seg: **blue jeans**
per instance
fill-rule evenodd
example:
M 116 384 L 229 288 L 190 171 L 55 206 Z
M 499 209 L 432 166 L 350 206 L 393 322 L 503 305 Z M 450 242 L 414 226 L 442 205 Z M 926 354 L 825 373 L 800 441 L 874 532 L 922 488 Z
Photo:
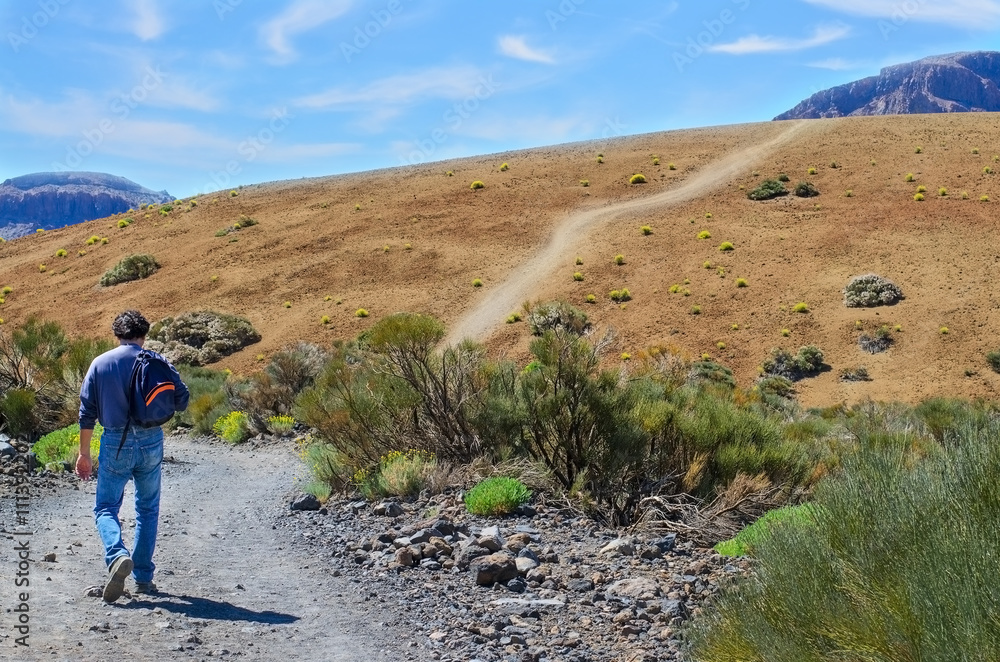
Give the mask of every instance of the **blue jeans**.
M 132 576 L 138 582 L 152 582 L 155 565 L 152 560 L 156 539 L 158 522 L 163 451 L 163 431 L 158 428 L 131 428 L 120 451 L 116 456 L 123 429 L 105 429 L 101 439 L 98 461 L 96 504 L 94 509 L 96 525 L 105 549 L 105 561 L 109 569 L 116 559 L 130 554 L 124 543 L 118 514 L 122 504 L 125 486 L 130 479 L 134 479 L 136 524 L 132 557 L 134 564 Z

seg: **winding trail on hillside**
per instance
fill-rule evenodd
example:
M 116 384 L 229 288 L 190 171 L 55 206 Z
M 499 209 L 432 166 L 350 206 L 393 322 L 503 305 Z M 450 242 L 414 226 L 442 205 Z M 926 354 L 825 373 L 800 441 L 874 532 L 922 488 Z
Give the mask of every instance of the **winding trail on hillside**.
M 733 153 L 707 164 L 675 187 L 648 197 L 636 198 L 600 207 L 573 212 L 558 224 L 540 250 L 513 268 L 504 281 L 482 292 L 480 301 L 453 324 L 445 342 L 452 346 L 466 338 L 484 340 L 515 310 L 526 300 L 531 300 L 539 283 L 553 271 L 553 265 L 558 264 L 563 257 L 585 241 L 587 234 L 602 224 L 628 213 L 645 213 L 686 203 L 723 186 L 741 173 L 745 173 L 754 161 L 764 158 L 779 148 L 787 144 L 806 130 L 813 131 L 824 125 L 808 120 L 789 122 L 788 127 L 769 140 Z
M 405 659 L 401 643 L 386 628 L 387 617 L 374 604 L 365 602 L 358 584 L 333 574 L 323 562 L 303 556 L 296 543 L 315 534 L 297 518 L 289 517 L 288 505 L 297 472 L 305 471 L 289 443 L 234 447 L 174 435 L 166 439 L 158 542 L 156 553 L 158 595 L 120 598 L 113 606 L 85 594 L 86 586 L 104 584 L 103 551 L 93 523 L 95 481 L 79 483 L 77 489 L 35 490 L 28 507 L 29 537 L 14 535 L 14 498 L 0 498 L 0 599 L 6 613 L 0 613 L 0 659 L 73 661 L 231 659 L 268 661 L 293 660 L 316 661 L 342 660 L 374 662 Z M 30 613 L 30 648 L 18 647 L 11 609 L 18 591 L 27 590 Z M 30 588 L 14 589 L 14 573 L 18 566 L 16 542 L 30 540 Z M 126 490 L 121 516 L 129 543 L 135 525 L 131 484 Z M 55 563 L 41 560 L 48 552 L 56 553 Z

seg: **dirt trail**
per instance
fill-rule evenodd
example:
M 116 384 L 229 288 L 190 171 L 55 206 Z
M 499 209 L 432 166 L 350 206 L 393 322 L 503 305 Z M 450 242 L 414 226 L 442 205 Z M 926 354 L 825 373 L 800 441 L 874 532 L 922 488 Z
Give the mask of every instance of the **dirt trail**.
M 166 454 L 175 460 L 164 464 L 160 530 L 156 555 L 159 596 L 125 596 L 112 606 L 84 594 L 85 587 L 104 583 L 102 549 L 93 524 L 94 481 L 83 484 L 79 490 L 59 489 L 53 493 L 34 495 L 29 507 L 30 549 L 30 649 L 15 646 L 14 616 L 15 576 L 19 562 L 14 547 L 23 537 L 9 535 L 16 523 L 11 494 L 0 500 L 0 603 L 3 607 L 0 635 L 0 659 L 35 660 L 179 660 L 215 658 L 250 660 L 404 660 L 382 624 L 390 620 L 363 601 L 357 584 L 331 574 L 322 564 L 299 557 L 292 551 L 297 536 L 311 534 L 287 516 L 287 503 L 299 463 L 287 445 L 258 448 L 228 448 L 178 437 L 169 437 Z M 121 512 L 129 542 L 134 522 L 131 483 Z M 48 551 L 57 553 L 54 564 L 40 560 Z
M 451 327 L 445 343 L 455 344 L 466 338 L 483 340 L 525 301 L 531 299 L 539 282 L 551 273 L 554 264 L 558 264 L 585 240 L 587 233 L 599 225 L 627 213 L 639 214 L 685 203 L 700 197 L 721 186 L 740 174 L 746 172 L 752 163 L 788 143 L 805 129 L 816 130 L 821 124 L 797 121 L 768 141 L 731 154 L 705 166 L 676 187 L 648 197 L 643 197 L 572 213 L 558 225 L 545 245 L 527 260 L 513 269 L 505 280 L 481 293 L 481 300 Z

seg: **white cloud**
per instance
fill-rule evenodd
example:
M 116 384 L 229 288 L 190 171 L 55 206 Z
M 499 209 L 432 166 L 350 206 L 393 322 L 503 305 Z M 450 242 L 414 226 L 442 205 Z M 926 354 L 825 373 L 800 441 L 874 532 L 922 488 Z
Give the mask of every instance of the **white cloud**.
M 153 40 L 160 36 L 165 30 L 165 22 L 160 12 L 155 0 L 126 0 L 126 4 L 135 14 L 130 24 L 131 31 L 143 41 Z
M 554 64 L 555 60 L 548 52 L 533 48 L 528 45 L 524 36 L 505 35 L 499 38 L 499 45 L 501 53 L 509 57 L 522 60 L 547 64 Z
M 853 61 L 838 57 L 834 57 L 808 63 L 806 64 L 810 67 L 824 69 L 835 71 L 846 71 L 862 69 L 868 67 L 869 63 L 862 61 Z
M 285 64 L 296 59 L 297 55 L 291 40 L 294 36 L 313 29 L 346 13 L 353 6 L 353 0 L 294 0 L 283 12 L 263 25 L 260 30 L 262 40 L 275 54 L 277 63 Z
M 1000 0 L 911 0 L 907 2 L 900 0 L 803 0 L 808 3 L 851 14 L 886 19 L 896 24 L 902 24 L 910 20 L 937 23 L 943 23 L 963 28 L 982 29 L 991 29 L 1000 24 Z
M 842 24 L 835 24 L 817 27 L 812 36 L 802 39 L 785 38 L 770 36 L 761 36 L 754 34 L 741 38 L 734 42 L 714 45 L 707 49 L 711 52 L 718 52 L 736 55 L 741 55 L 774 52 L 784 52 L 805 50 L 838 41 L 848 36 L 851 31 L 849 26 Z
M 478 94 L 491 94 L 489 88 L 499 86 L 477 68 L 472 66 L 430 68 L 415 73 L 396 75 L 373 81 L 359 89 L 351 87 L 339 87 L 295 100 L 293 105 L 314 109 L 331 109 L 373 105 L 403 105 L 430 98 L 461 99 Z

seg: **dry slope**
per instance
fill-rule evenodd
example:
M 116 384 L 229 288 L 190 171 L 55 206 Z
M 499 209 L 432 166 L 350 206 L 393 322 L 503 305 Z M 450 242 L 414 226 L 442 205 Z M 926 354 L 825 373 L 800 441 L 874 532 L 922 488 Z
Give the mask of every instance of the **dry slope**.
M 492 330 L 499 316 L 528 299 L 564 298 L 585 308 L 595 322 L 616 327 L 621 351 L 635 354 L 651 344 L 672 345 L 694 357 L 706 353 L 733 367 L 742 384 L 750 384 L 770 348 L 819 344 L 833 370 L 800 385 L 805 404 L 876 398 L 914 400 L 936 394 L 994 397 L 1000 379 L 984 363 L 983 353 L 1000 345 L 992 270 L 996 268 L 995 211 L 1000 203 L 1000 180 L 985 169 L 1000 170 L 1000 127 L 997 114 L 975 114 L 814 120 L 804 127 L 781 122 L 651 134 L 336 177 L 265 184 L 199 197 L 194 208 L 184 201 L 164 216 L 155 209 L 131 213 L 134 223 L 120 230 L 114 217 L 18 240 L 0 247 L 0 285 L 14 286 L 0 312 L 9 325 L 36 314 L 60 320 L 76 334 L 102 334 L 118 309 L 136 305 L 155 318 L 205 306 L 250 317 L 264 340 L 222 363 L 238 371 L 255 370 L 257 359 L 298 338 L 322 342 L 354 336 L 383 315 L 402 310 L 433 313 L 459 332 Z M 900 284 L 907 299 L 890 309 L 845 309 L 840 292 L 851 276 L 874 270 Z M 107 289 L 96 286 L 101 273 L 127 253 L 152 252 L 164 266 L 152 278 Z M 779 172 L 815 184 L 822 196 L 750 202 L 746 191 Z M 857 348 L 857 323 L 870 332 L 883 323 L 902 327 L 888 353 L 868 356 Z M 524 324 L 513 324 L 489 334 L 490 347 L 523 358 L 528 344 Z M 866 366 L 875 381 L 845 385 L 836 379 L 839 368 Z M 243 215 L 260 224 L 222 237 L 214 236 Z M 608 300 L 609 289 L 629 288 L 633 298 L 624 309 Z M 631 187 L 628 177 L 641 171 L 650 183 Z M 108 245 L 83 244 L 93 234 L 109 237 Z M 926 201 L 913 201 L 918 185 L 927 186 Z M 792 313 L 797 302 L 807 302 L 810 313 Z M 735 244 L 731 253 L 717 250 L 723 240 Z M 486 182 L 479 192 L 468 188 L 473 179 Z M 366 320 L 354 315 L 359 307 L 372 313 Z M 747 279 L 748 288 L 736 288 L 736 277 Z

